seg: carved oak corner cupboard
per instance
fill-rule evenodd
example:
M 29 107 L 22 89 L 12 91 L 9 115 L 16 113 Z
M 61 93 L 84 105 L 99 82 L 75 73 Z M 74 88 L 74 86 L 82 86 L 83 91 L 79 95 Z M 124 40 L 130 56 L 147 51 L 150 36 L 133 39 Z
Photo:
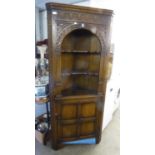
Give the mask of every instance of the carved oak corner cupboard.
M 101 139 L 102 126 L 102 122 L 104 110 L 104 103 L 107 79 L 108 61 L 108 57 L 110 50 L 110 30 L 113 11 L 111 10 L 91 8 L 87 7 L 53 3 L 47 3 L 46 5 L 48 17 L 48 34 L 49 56 L 50 89 L 51 113 L 52 116 L 51 121 L 52 130 L 51 135 L 52 146 L 54 149 L 58 149 L 69 142 L 89 138 L 95 138 L 95 142 L 99 143 Z

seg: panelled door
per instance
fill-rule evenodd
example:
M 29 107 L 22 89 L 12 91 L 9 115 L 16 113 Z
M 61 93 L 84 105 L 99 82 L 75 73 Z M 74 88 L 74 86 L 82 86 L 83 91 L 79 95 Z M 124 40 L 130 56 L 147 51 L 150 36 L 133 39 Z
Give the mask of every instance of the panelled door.
M 58 144 L 65 144 L 65 142 L 77 140 L 85 138 L 96 137 L 97 119 L 97 106 L 96 97 L 89 99 L 89 97 L 81 100 L 80 97 L 78 100 L 77 98 L 71 99 L 64 99 L 58 98 L 60 99 L 56 100 L 56 112 L 55 110 L 57 129 L 57 140 Z

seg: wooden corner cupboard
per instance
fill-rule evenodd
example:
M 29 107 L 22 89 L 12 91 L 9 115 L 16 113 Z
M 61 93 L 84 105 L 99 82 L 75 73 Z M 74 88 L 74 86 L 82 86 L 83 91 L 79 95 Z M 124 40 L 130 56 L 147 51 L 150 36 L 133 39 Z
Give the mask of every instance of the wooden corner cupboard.
M 51 112 L 51 121 L 52 131 L 51 133 L 52 149 L 58 149 L 65 145 L 69 142 L 89 138 L 95 138 L 96 143 L 99 143 L 101 139 L 102 127 L 102 122 L 104 110 L 104 104 L 106 88 L 108 67 L 108 58 L 110 50 L 110 36 L 111 22 L 113 11 L 111 10 L 93 8 L 55 3 L 47 3 L 46 5 L 48 17 L 48 35 L 49 57 L 50 92 Z

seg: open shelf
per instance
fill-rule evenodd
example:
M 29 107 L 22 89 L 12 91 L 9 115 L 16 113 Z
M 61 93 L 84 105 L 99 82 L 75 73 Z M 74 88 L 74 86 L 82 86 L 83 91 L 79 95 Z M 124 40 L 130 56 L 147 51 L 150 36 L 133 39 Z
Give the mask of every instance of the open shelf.
M 61 94 L 63 96 L 75 96 L 78 95 L 76 96 L 81 95 L 97 95 L 97 91 L 93 90 L 81 89 L 65 89 L 67 90 L 63 90 Z
M 73 53 L 69 54 L 62 54 L 61 57 L 61 70 L 62 74 L 64 72 L 70 72 L 74 71 L 83 72 L 94 72 L 98 73 L 99 72 L 100 60 L 100 55 L 96 54 L 98 55 L 84 54 L 85 55 L 81 54 L 76 54 Z
M 72 51 L 66 50 L 68 51 L 62 51 L 62 54 L 101 54 L 100 51 L 79 51 L 81 50 Z
M 71 76 L 69 75 L 67 76 L 63 76 L 62 81 L 62 88 L 63 88 L 61 92 L 62 97 L 63 96 L 68 95 L 66 96 L 79 95 L 84 95 L 95 94 L 93 95 L 97 94 L 98 86 L 98 76 L 92 76 L 80 75 L 76 76 L 78 75 Z
M 101 45 L 99 39 L 93 34 L 89 31 L 84 29 L 77 29 L 68 34 L 64 39 L 62 43 L 61 50 L 61 69 L 62 89 L 61 94 L 63 97 L 68 96 L 93 95 L 97 95 L 99 76 L 100 61 L 101 53 Z
M 66 72 L 62 73 L 62 76 L 67 76 L 76 75 L 80 75 L 93 76 L 98 76 L 99 74 L 100 73 L 92 72 L 80 72 L 76 71 L 74 72 Z

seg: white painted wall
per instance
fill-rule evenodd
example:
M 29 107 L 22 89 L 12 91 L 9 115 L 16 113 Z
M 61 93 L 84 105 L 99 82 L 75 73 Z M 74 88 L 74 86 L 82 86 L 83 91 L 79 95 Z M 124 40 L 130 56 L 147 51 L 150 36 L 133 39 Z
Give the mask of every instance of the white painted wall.
M 48 37 L 47 23 L 47 12 L 45 9 L 44 11 L 40 11 L 40 17 L 41 23 L 40 27 L 41 31 L 41 40 L 47 39 Z
M 35 13 L 36 19 L 35 18 L 36 22 L 35 20 L 36 32 L 36 41 L 40 41 L 46 39 L 47 39 L 48 35 L 47 34 L 47 11 L 46 10 L 40 11 L 37 7 L 36 9 L 36 15 Z
M 39 14 L 39 8 L 36 7 L 35 10 L 35 33 L 36 41 L 39 41 L 41 39 L 40 36 L 40 21 L 39 17 L 40 19 Z
M 86 6 L 99 8 L 112 9 L 112 10 L 116 8 L 116 0 L 89 0 L 85 2 L 76 3 L 75 5 Z

